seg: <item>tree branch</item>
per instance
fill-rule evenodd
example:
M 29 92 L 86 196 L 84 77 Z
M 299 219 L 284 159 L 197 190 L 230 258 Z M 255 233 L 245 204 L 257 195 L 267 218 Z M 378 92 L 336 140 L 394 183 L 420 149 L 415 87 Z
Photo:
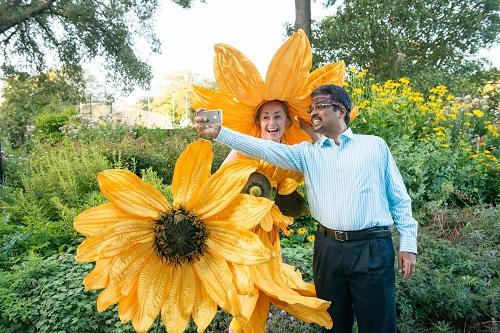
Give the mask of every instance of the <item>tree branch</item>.
M 18 15 L 10 15 L 2 16 L 0 22 L 0 34 L 4 33 L 8 30 L 18 25 L 31 18 L 39 15 L 45 11 L 52 6 L 52 4 L 57 0 L 49 0 L 42 2 L 36 6 L 32 6 L 24 7 L 27 9 L 23 11 Z

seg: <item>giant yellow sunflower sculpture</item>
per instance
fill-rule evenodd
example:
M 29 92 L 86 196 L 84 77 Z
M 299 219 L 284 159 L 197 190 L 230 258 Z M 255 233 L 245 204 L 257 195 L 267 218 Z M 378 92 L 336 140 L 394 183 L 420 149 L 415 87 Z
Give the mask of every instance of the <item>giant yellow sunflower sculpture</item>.
M 242 268 L 250 271 L 254 289 L 252 293 L 240 296 L 242 302 L 244 318 L 249 318 L 248 322 L 243 322 L 236 318 L 231 322 L 231 328 L 238 333 L 264 333 L 271 304 L 305 322 L 315 323 L 330 329 L 334 325 L 328 311 L 330 302 L 316 298 L 314 285 L 302 281 L 301 273 L 293 267 L 283 263 L 281 258 L 279 236 L 276 227 L 270 232 L 265 232 L 261 227 L 257 232 L 263 243 L 278 254 L 270 262 Z M 237 270 L 241 266 L 236 266 Z
M 242 289 L 251 290 L 252 285 L 244 285 L 242 281 L 252 281 L 243 269 L 233 273 L 233 265 L 248 265 L 266 262 L 272 257 L 271 249 L 263 245 L 256 234 L 241 227 L 239 222 L 249 218 L 248 213 L 258 219 L 267 214 L 274 203 L 268 200 L 240 193 L 250 174 L 256 170 L 258 162 L 235 161 L 224 166 L 210 176 L 212 153 L 210 141 L 200 140 L 188 146 L 177 161 L 172 182 L 173 203 L 169 202 L 160 192 L 127 170 L 107 170 L 100 173 L 98 179 L 101 191 L 109 202 L 97 207 L 89 209 L 77 216 L 74 225 L 75 229 L 87 237 L 77 249 L 77 260 L 83 262 L 96 262 L 95 269 L 84 278 L 85 289 L 104 289 L 97 298 L 97 307 L 100 312 L 117 303 L 119 316 L 123 323 L 131 320 L 136 332 L 146 332 L 160 312 L 163 322 L 169 333 L 183 332 L 191 316 L 201 333 L 208 326 L 216 313 L 217 305 L 242 322 L 246 323 L 238 297 Z
M 308 120 L 307 109 L 311 102 L 310 94 L 314 89 L 325 83 L 342 85 L 344 81 L 345 65 L 343 61 L 333 64 L 329 64 L 319 68 L 310 73 L 312 65 L 312 53 L 308 37 L 300 30 L 295 33 L 281 46 L 272 59 L 267 72 L 265 81 L 263 81 L 255 65 L 243 54 L 229 45 L 219 44 L 215 45 L 215 54 L 214 69 L 216 82 L 220 90 L 216 90 L 202 87 L 193 87 L 192 105 L 195 110 L 201 107 L 212 109 L 223 109 L 223 125 L 240 132 L 255 136 L 260 138 L 260 130 L 255 121 L 255 114 L 258 107 L 267 101 L 276 100 L 287 102 L 292 123 L 285 133 L 282 142 L 289 144 L 310 140 L 309 136 L 300 129 L 297 117 Z

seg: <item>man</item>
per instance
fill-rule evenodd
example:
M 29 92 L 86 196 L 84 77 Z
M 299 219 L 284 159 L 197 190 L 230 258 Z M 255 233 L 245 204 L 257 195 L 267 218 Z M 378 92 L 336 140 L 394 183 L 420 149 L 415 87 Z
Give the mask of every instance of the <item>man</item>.
M 329 311 L 334 321 L 334 328 L 323 332 L 351 333 L 355 317 L 360 333 L 383 333 L 396 332 L 395 286 L 394 255 L 390 227 L 395 221 L 400 237 L 400 250 L 398 258 L 398 267 L 406 282 L 415 270 L 417 248 L 416 244 L 417 224 L 411 213 L 411 201 L 393 158 L 384 140 L 375 136 L 353 134 L 348 125 L 352 104 L 349 95 L 341 86 L 323 85 L 312 92 L 312 103 L 309 109 L 310 119 L 315 132 L 324 136 L 313 144 L 306 142 L 291 146 L 254 138 L 217 126 L 205 126 L 206 118 L 195 117 L 195 127 L 201 132 L 249 156 L 267 161 L 283 168 L 299 171 L 304 174 L 311 215 L 321 224 L 315 239 L 313 265 L 317 297 L 332 301 Z

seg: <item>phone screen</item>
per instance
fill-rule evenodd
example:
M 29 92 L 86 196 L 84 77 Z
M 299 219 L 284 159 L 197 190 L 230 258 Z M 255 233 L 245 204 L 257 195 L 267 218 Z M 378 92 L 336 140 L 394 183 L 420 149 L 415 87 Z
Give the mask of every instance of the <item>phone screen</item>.
M 222 122 L 222 111 L 220 110 L 209 110 L 205 111 L 200 111 L 197 116 L 201 116 L 207 118 L 208 120 L 207 124 L 210 125 L 220 125 Z

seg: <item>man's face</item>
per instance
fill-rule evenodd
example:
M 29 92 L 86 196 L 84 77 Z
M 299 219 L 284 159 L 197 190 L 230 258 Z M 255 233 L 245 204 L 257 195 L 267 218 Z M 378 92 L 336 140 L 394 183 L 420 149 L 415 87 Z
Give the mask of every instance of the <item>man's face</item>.
M 345 129 L 345 123 L 344 119 L 345 113 L 345 108 L 339 103 L 334 101 L 329 94 L 321 94 L 313 97 L 311 105 L 309 109 L 310 119 L 313 126 L 313 130 L 318 133 L 326 135 L 336 133 L 341 130 Z

